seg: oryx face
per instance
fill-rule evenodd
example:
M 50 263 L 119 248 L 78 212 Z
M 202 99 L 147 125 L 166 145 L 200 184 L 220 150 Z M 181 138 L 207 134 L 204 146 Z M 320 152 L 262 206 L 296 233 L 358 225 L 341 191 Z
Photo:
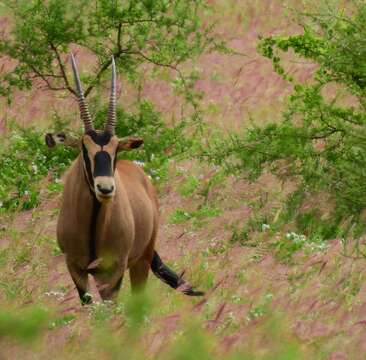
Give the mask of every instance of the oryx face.
M 86 179 L 85 186 L 89 186 L 90 190 L 94 193 L 99 202 L 106 202 L 112 199 L 116 191 L 116 186 L 114 176 L 118 151 L 126 151 L 138 148 L 143 144 L 143 139 L 139 137 L 130 136 L 120 139 L 116 136 L 104 131 L 96 130 L 90 130 L 79 138 L 76 138 L 69 134 L 63 132 L 51 134 L 51 133 L 46 134 L 45 139 L 46 144 L 51 148 L 59 144 L 79 149 L 81 154 L 81 159 L 83 163 L 84 178 Z
M 85 134 L 84 134 L 81 140 L 82 154 L 85 172 L 90 186 L 94 192 L 98 200 L 104 202 L 112 199 L 115 193 L 115 183 L 114 174 L 117 154 L 119 142 L 118 138 L 105 131 L 96 131 L 92 130 Z

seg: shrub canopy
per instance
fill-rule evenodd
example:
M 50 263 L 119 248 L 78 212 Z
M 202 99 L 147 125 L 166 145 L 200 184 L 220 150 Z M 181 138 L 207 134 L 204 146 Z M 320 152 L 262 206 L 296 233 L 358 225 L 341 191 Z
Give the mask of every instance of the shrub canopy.
M 297 185 L 297 191 L 290 196 L 287 210 L 297 217 L 299 223 L 305 219 L 317 220 L 324 236 L 333 237 L 352 227 L 359 235 L 366 229 L 359 217 L 366 206 L 366 69 L 366 3 L 354 0 L 348 3 L 346 11 L 342 6 L 317 9 L 313 12 L 297 13 L 298 20 L 303 29 L 301 34 L 289 36 L 273 36 L 262 38 L 258 45 L 259 53 L 272 60 L 274 68 L 282 77 L 294 85 L 293 90 L 281 120 L 262 126 L 253 125 L 242 134 L 231 134 L 229 141 L 223 143 L 220 139 L 205 156 L 215 163 L 224 164 L 230 172 L 238 172 L 252 179 L 257 178 L 266 169 L 283 178 L 293 180 Z M 297 82 L 286 69 L 289 57 L 313 62 L 317 66 L 311 78 L 304 83 Z M 310 197 L 316 198 L 320 195 L 328 201 L 332 209 L 331 216 L 322 218 L 321 208 L 324 204 L 319 203 L 319 208 L 312 206 L 311 217 L 297 211 Z

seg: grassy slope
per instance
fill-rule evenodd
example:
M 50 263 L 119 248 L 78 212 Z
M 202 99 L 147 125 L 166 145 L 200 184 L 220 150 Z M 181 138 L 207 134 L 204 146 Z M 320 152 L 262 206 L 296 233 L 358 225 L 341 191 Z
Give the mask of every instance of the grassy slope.
M 327 358 L 332 359 L 361 358 L 364 351 L 364 320 L 366 316 L 363 261 L 341 256 L 342 248 L 338 241 L 331 242 L 322 252 L 309 246 L 297 254 L 291 263 L 279 262 L 272 254 L 273 245 L 283 234 L 261 229 L 267 215 L 278 212 L 280 200 L 288 190 L 269 176 L 264 176 L 255 185 L 232 179 L 222 179 L 213 184 L 209 182 L 216 170 L 199 167 L 192 160 L 171 166 L 171 181 L 163 186 L 160 197 L 162 213 L 159 252 L 176 270 L 186 269 L 186 278 L 209 292 L 204 300 L 186 298 L 171 290 L 154 278 L 149 281 L 146 297 L 134 299 L 130 297 L 127 276 L 116 308 L 102 304 L 81 308 L 54 239 L 58 198 L 45 200 L 38 209 L 1 220 L 0 287 L 0 309 L 21 309 L 36 305 L 49 308 L 48 319 L 39 339 L 26 345 L 3 339 L 0 353 L 6 358 L 30 358 L 91 359 L 112 358 L 139 359 L 148 356 L 160 359 L 208 359 L 229 356 L 234 358 L 297 359 Z M 258 33 L 295 30 L 284 16 L 281 1 L 222 1 L 216 2 L 219 31 L 225 34 L 230 44 L 249 57 L 208 55 L 202 58 L 199 64 L 205 75 L 199 86 L 206 92 L 205 101 L 207 120 L 214 126 L 239 128 L 244 125 L 249 113 L 255 121 L 262 122 L 275 119 L 289 89 L 271 70 L 271 65 L 255 54 L 255 43 Z M 22 109 L 21 113 L 28 123 L 34 114 L 48 113 L 60 100 L 52 95 L 36 102 L 35 92 L 29 95 L 18 94 L 19 101 L 23 96 L 33 105 Z M 155 100 L 162 111 L 173 111 L 176 105 L 172 97 L 156 95 L 169 92 L 161 83 L 147 83 L 143 94 Z M 249 240 L 231 241 L 233 233 L 240 230 L 250 217 L 256 219 Z M 312 68 L 309 64 L 293 70 L 304 79 Z M 6 115 L 13 116 L 16 110 L 10 109 Z

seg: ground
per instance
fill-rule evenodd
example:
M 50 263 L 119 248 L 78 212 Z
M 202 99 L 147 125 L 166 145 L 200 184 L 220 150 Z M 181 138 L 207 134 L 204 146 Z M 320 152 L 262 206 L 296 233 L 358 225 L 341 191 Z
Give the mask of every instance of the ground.
M 364 259 L 352 256 L 338 238 L 321 247 L 307 245 L 290 260 L 276 256 L 278 238 L 298 236 L 284 233 L 275 233 L 262 221 L 250 239 L 240 236 L 240 230 L 254 215 L 281 212 L 281 200 L 291 189 L 291 184 L 283 184 L 267 173 L 254 183 L 229 177 L 208 187 L 208 182 L 218 170 L 193 161 L 171 162 L 169 180 L 161 185 L 159 193 L 161 214 L 158 250 L 162 258 L 178 272 L 185 270 L 184 277 L 207 294 L 201 299 L 187 297 L 169 288 L 151 275 L 146 293 L 139 298 L 131 298 L 127 276 L 116 307 L 98 302 L 91 306 L 81 307 L 55 240 L 55 231 L 60 195 L 45 198 L 38 208 L 2 218 L 0 223 L 1 307 L 21 311 L 32 305 L 48 307 L 50 320 L 36 341 L 21 345 L 13 340 L 1 339 L 0 358 L 11 359 L 137 358 L 176 359 L 246 358 L 271 359 L 363 359 L 365 351 L 366 296 Z M 238 54 L 229 56 L 213 54 L 202 56 L 197 65 L 203 72 L 197 87 L 204 91 L 205 122 L 223 130 L 243 128 L 250 118 L 259 123 L 276 120 L 291 89 L 273 70 L 269 62 L 256 53 L 256 42 L 260 34 L 287 33 L 300 30 L 285 15 L 284 1 L 212 0 L 218 22 L 217 31 Z M 70 99 L 36 90 L 27 94 L 17 92 L 13 107 L 6 107 L 1 120 L 3 130 L 7 119 L 15 118 L 22 124 L 36 123 L 47 124 L 53 110 L 70 118 L 77 117 L 77 110 Z M 153 101 L 162 113 L 172 114 L 178 104 L 165 83 L 147 81 L 142 94 Z M 292 73 L 305 81 L 314 69 L 313 64 L 293 64 Z M 129 103 L 136 94 L 128 87 L 123 89 L 119 101 Z M 200 189 L 209 189 L 206 198 L 200 195 Z M 198 180 L 190 191 L 191 178 Z

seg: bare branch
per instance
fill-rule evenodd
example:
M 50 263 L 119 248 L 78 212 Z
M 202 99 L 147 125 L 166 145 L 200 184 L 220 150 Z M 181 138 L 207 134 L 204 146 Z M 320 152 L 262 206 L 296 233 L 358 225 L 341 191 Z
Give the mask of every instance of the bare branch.
M 111 59 L 108 59 L 99 69 L 97 74 L 91 84 L 89 85 L 84 94 L 85 97 L 87 97 L 94 87 L 98 82 L 102 75 L 108 68 L 111 64 Z M 115 59 L 117 59 L 117 56 L 114 55 Z M 118 56 L 119 58 L 119 55 Z
M 123 25 L 133 25 L 139 23 L 158 23 L 158 21 L 154 19 L 134 19 L 136 20 L 128 21 L 121 21 L 120 24 Z
M 52 85 L 49 79 L 49 77 L 59 77 L 56 75 L 46 75 L 41 73 L 37 68 L 30 64 L 29 65 L 29 66 L 31 69 L 36 75 L 35 77 L 41 78 L 46 84 L 48 89 L 58 91 L 65 90 L 69 90 L 65 87 L 56 87 Z
M 59 68 L 60 68 L 61 76 L 63 78 L 65 85 L 66 89 L 76 96 L 77 95 L 75 90 L 70 86 L 65 70 L 64 66 L 59 53 L 56 46 L 50 41 L 49 40 L 49 44 L 51 48 L 55 54 Z
M 326 133 L 319 135 L 314 135 L 310 137 L 310 138 L 314 140 L 319 139 L 324 139 L 332 135 L 333 134 L 337 133 L 341 132 L 339 133 L 343 133 L 345 132 L 341 129 L 335 129 L 334 127 L 334 129 Z
M 118 26 L 117 37 L 117 47 L 119 52 L 122 51 L 121 38 L 122 22 L 120 22 Z
M 61 75 L 57 75 L 52 73 L 50 74 L 43 74 L 43 76 L 51 78 L 62 78 L 62 76 Z M 37 78 L 41 77 L 37 74 L 34 74 L 29 77 L 31 78 Z
M 169 68 L 177 72 L 181 75 L 181 73 L 177 66 L 169 63 L 164 63 L 158 62 L 150 58 L 144 54 L 140 51 L 135 51 L 130 53 L 138 55 L 141 57 L 151 63 L 158 66 L 165 67 Z

